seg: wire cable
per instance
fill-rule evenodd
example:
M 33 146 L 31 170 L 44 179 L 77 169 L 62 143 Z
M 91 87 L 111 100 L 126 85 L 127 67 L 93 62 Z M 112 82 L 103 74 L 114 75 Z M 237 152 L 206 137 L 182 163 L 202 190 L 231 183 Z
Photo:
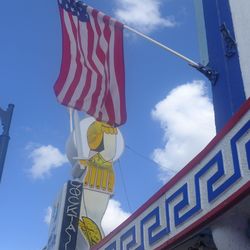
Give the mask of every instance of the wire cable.
M 143 159 L 148 161 L 152 163 L 154 163 L 154 165 L 160 165 L 158 164 L 153 160 L 146 156 L 141 153 L 140 153 L 126 144 L 125 147 L 133 153 Z M 165 169 L 169 171 L 174 174 L 176 174 L 176 172 L 171 169 L 164 166 L 164 170 Z
M 124 189 L 125 196 L 129 210 L 130 213 L 132 213 L 132 210 L 128 195 L 127 188 L 125 182 L 126 184 L 122 169 L 121 164 L 121 162 L 119 158 L 118 160 L 118 164 L 121 176 L 123 189 Z

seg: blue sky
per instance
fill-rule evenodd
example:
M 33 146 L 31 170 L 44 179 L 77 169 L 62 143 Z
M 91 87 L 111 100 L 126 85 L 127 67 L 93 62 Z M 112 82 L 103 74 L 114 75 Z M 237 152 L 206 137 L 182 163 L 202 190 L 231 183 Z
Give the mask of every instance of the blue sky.
M 70 177 L 71 167 L 65 156 L 65 143 L 69 134 L 69 119 L 67 109 L 57 103 L 53 90 L 53 86 L 59 73 L 61 58 L 61 31 L 59 15 L 56 1 L 21 1 L 4 1 L 1 5 L 0 26 L 0 106 L 5 109 L 9 103 L 15 104 L 15 108 L 10 133 L 11 138 L 0 188 L 1 205 L 0 210 L 0 219 L 2 228 L 0 236 L 0 249 L 9 250 L 39 250 L 45 245 L 48 237 L 48 226 L 46 222 L 49 218 L 47 213 L 62 186 Z M 116 177 L 115 195 L 109 206 L 103 224 L 107 233 L 119 222 L 137 209 L 148 199 L 177 171 L 183 167 L 197 153 L 203 148 L 214 134 L 213 108 L 211 103 L 209 82 L 198 72 L 179 59 L 140 37 L 125 31 L 124 42 L 126 77 L 126 95 L 128 119 L 126 124 L 121 127 L 126 146 L 120 161 L 115 165 Z M 161 42 L 191 58 L 200 62 L 193 0 L 101 0 L 87 0 L 86 3 L 146 33 Z

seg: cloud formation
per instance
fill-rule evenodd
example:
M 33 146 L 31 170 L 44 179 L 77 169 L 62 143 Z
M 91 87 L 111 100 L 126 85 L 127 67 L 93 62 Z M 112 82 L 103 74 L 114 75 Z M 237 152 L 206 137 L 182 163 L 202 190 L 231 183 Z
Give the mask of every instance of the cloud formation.
M 215 135 L 215 126 L 213 106 L 207 95 L 207 92 L 203 81 L 193 81 L 193 82 L 182 85 L 176 88 L 169 93 L 164 100 L 160 101 L 155 107 L 151 113 L 153 118 L 157 121 L 159 121 L 164 132 L 164 141 L 165 145 L 164 148 L 158 148 L 154 150 L 152 158 L 160 166 L 160 179 L 165 183 L 173 173 L 178 171 L 184 167 L 194 156 L 200 152 Z
M 32 161 L 32 165 L 30 169 L 28 170 L 33 179 L 43 178 L 46 176 L 50 175 L 51 170 L 54 168 L 58 168 L 60 167 L 67 162 L 67 160 L 66 156 L 61 153 L 59 149 L 51 145 L 46 145 L 48 146 L 42 146 L 34 148 L 29 155 L 29 157 Z
M 115 15 L 117 19 L 127 24 L 139 29 L 140 31 L 148 33 L 160 27 L 171 27 L 175 26 L 175 22 L 173 17 L 168 17 L 162 18 L 160 11 L 161 1 L 157 0 L 118 0 L 118 7 L 115 12 Z
M 108 206 L 102 221 L 102 227 L 106 236 L 108 234 L 112 231 L 130 216 L 130 213 L 125 212 L 121 207 L 121 203 L 113 199 L 112 198 L 109 202 Z M 50 205 L 46 210 L 44 218 L 44 222 L 48 225 L 49 225 L 51 220 L 52 214 L 52 208 Z
M 112 198 L 109 202 L 107 209 L 102 221 L 102 227 L 105 233 L 105 235 L 109 234 L 112 231 L 130 216 L 130 214 L 122 210 L 120 202 L 117 201 L 113 199 Z

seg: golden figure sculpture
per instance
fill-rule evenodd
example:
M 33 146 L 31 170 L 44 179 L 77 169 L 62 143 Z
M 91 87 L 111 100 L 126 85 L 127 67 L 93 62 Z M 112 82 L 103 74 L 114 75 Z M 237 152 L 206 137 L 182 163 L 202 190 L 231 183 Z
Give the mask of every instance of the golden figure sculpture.
M 79 228 L 78 232 L 77 249 L 83 249 L 97 244 L 105 236 L 101 226 L 101 222 L 107 208 L 109 200 L 113 194 L 115 184 L 114 161 L 118 159 L 122 152 L 124 147 L 124 144 L 122 136 L 119 130 L 106 123 L 94 120 L 94 118 L 88 117 L 80 121 L 77 116 L 74 122 L 75 124 L 75 128 L 68 141 L 67 148 L 67 154 L 69 159 L 73 166 L 72 173 L 74 179 L 83 182 L 83 187 L 82 202 L 78 227 Z

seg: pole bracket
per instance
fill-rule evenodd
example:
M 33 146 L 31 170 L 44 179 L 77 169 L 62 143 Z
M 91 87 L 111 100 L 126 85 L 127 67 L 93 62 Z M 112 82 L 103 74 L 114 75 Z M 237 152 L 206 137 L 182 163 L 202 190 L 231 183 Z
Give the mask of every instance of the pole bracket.
M 211 81 L 212 85 L 215 85 L 218 79 L 219 75 L 219 73 L 213 69 L 211 69 L 207 64 L 206 66 L 199 63 L 200 64 L 196 65 L 191 64 L 189 65 L 195 68 L 199 71 L 204 75 Z

